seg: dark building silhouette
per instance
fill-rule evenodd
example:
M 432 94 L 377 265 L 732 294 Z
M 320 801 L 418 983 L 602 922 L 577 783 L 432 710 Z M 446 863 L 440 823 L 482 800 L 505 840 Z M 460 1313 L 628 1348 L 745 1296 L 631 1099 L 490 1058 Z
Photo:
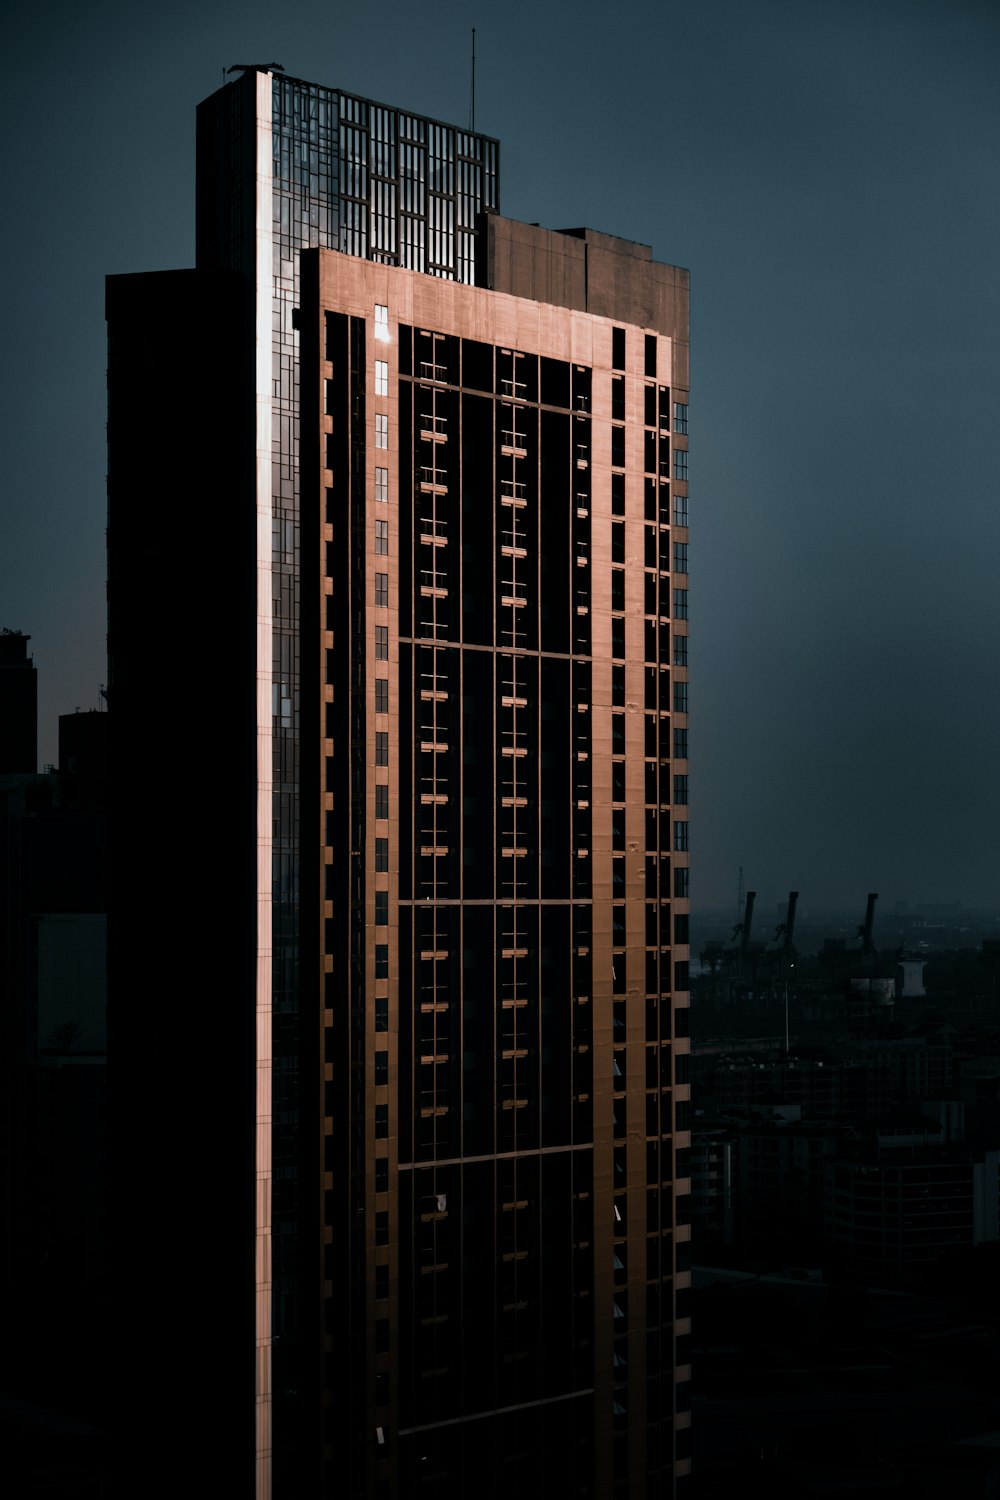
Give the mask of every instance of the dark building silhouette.
M 107 1244 L 106 1081 L 106 813 L 103 799 L 106 714 L 88 713 L 60 718 L 60 755 L 73 760 L 75 769 L 0 773 L 0 1273 L 7 1290 L 0 1355 L 0 1425 L 10 1469 L 28 1493 L 99 1494 L 103 1471 L 102 1429 L 106 1413 Z M 23 700 L 22 744 L 35 744 L 33 667 L 29 692 Z
M 488 138 L 265 71 L 248 70 L 199 109 L 198 271 L 110 279 L 109 621 L 114 791 L 110 1038 L 119 1138 L 118 1210 L 147 1248 L 121 1281 L 146 1300 L 165 1347 L 182 1324 L 199 1352 L 206 1393 L 187 1403 L 186 1434 L 216 1486 L 268 1494 L 501 1495 L 513 1484 L 610 1497 L 682 1492 L 688 1469 L 688 726 L 687 273 L 652 261 L 648 248 L 586 230 L 551 232 L 498 217 L 498 146 Z M 149 1326 L 137 1325 L 123 1350 L 145 1375 L 123 1394 L 136 1467 L 150 1435 L 147 1412 L 170 1399 L 170 1360 L 149 1371 Z M 184 398 L 183 442 L 150 453 L 148 411 Z M 157 1235 L 165 1173 L 183 1173 L 174 1238 Z M 189 1471 L 184 1448 L 163 1455 L 150 1479 L 166 1494 Z M 164 523 L 183 494 L 191 546 Z
M 0 634 L 0 775 L 35 772 L 37 768 L 37 672 L 27 651 L 28 635 L 5 629 Z

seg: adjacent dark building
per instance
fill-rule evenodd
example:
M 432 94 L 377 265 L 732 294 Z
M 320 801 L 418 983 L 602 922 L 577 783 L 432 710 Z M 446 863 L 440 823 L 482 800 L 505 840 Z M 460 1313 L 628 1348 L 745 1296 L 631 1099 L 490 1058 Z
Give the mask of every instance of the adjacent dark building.
M 170 1287 L 150 1295 L 165 1338 L 183 1312 L 218 1400 L 186 1399 L 213 1473 L 258 1492 L 442 1497 L 548 1483 L 571 1495 L 681 1494 L 688 1470 L 688 724 L 687 273 L 652 261 L 648 248 L 586 230 L 548 231 L 499 218 L 496 141 L 270 72 L 247 71 L 199 110 L 198 271 L 110 281 L 110 695 L 118 737 L 117 901 L 111 921 L 111 1056 L 121 1041 L 120 1121 L 153 1120 L 136 1212 L 151 1235 L 165 1165 L 187 1163 L 175 1238 L 152 1252 Z M 142 409 L 186 393 L 185 445 L 151 460 Z M 192 518 L 191 549 L 160 522 L 179 491 Z M 149 1006 L 133 1009 L 129 976 L 155 950 Z M 156 1029 L 182 1010 L 183 1053 L 158 1049 Z M 166 840 L 144 845 L 142 787 Z M 157 1467 L 163 1490 L 187 1468 L 180 1453 Z

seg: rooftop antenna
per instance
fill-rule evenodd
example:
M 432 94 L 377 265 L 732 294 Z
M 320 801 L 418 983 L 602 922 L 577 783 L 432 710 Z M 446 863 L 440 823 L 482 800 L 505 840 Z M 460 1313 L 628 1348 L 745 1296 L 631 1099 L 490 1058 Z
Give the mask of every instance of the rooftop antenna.
M 470 131 L 475 133 L 475 46 L 476 28 L 472 27 L 471 86 L 470 109 Z

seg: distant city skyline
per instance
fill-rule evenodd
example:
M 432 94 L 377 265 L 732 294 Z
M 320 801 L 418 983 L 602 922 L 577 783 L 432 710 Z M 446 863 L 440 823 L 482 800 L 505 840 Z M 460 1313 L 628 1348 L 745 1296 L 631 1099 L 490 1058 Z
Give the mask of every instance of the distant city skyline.
M 104 273 L 194 263 L 193 109 L 235 61 L 277 58 L 290 72 L 460 121 L 468 116 L 470 29 L 477 26 L 476 126 L 503 143 L 509 216 L 559 227 L 582 222 L 652 244 L 654 257 L 690 268 L 697 361 L 692 373 L 691 574 L 695 694 L 692 701 L 692 897 L 696 909 L 733 902 L 739 864 L 760 892 L 798 886 L 816 907 L 848 905 L 879 889 L 883 902 L 956 899 L 977 907 L 1000 899 L 993 834 L 1000 821 L 1000 716 L 992 690 L 1000 628 L 995 408 L 1000 212 L 991 185 L 1000 129 L 996 96 L 1000 19 L 986 4 L 835 3 L 810 7 L 768 0 L 751 11 L 728 0 L 692 7 L 635 4 L 613 18 L 592 0 L 574 9 L 514 4 L 501 27 L 459 3 L 413 13 L 396 4 L 337 16 L 301 0 L 281 13 L 217 0 L 151 14 L 118 0 L 81 10 L 63 5 L 12 17 L 4 102 L 13 213 L 3 249 L 7 495 L 0 551 L 0 625 L 28 632 L 39 679 L 39 763 L 55 761 L 57 714 L 96 706 L 104 677 Z M 150 412 L 150 452 L 175 437 L 174 413 Z M 543 137 L 561 172 L 545 175 L 532 145 Z M 177 574 L 198 565 L 194 517 Z

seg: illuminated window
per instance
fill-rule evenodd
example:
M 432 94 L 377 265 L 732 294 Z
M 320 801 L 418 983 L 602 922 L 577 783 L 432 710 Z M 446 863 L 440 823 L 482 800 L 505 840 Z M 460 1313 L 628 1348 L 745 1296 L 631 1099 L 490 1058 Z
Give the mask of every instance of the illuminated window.
M 388 310 L 387 306 L 376 304 L 374 310 L 374 334 L 376 339 L 383 342 L 389 342 Z
M 375 396 L 388 396 L 388 361 L 375 360 Z

